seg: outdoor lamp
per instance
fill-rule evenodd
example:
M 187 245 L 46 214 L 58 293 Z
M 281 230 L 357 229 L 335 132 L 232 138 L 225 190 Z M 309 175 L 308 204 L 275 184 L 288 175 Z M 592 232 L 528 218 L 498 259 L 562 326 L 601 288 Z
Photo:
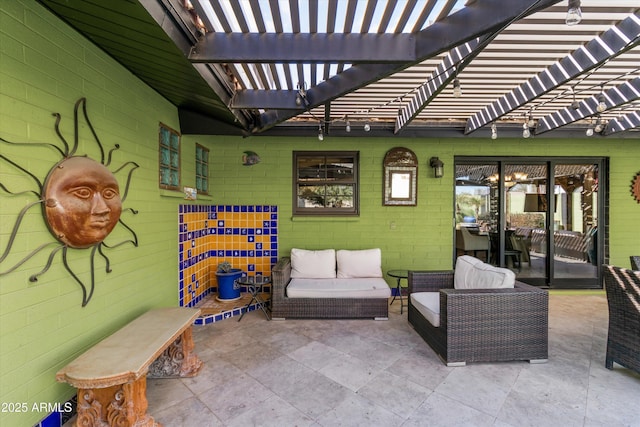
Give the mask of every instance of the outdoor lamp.
M 444 163 L 437 157 L 432 157 L 430 160 L 430 165 L 433 169 L 435 178 L 442 178 L 444 174 Z

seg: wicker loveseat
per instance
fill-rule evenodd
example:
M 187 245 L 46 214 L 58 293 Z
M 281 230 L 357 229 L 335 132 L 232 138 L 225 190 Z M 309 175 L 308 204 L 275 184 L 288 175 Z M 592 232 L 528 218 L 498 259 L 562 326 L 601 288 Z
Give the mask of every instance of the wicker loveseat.
M 515 280 L 512 288 L 486 289 L 454 289 L 454 271 L 410 271 L 408 279 L 408 321 L 419 334 L 448 366 L 460 366 L 470 362 L 484 362 L 526 360 L 532 363 L 546 362 L 548 358 L 548 293 L 543 290 Z M 439 326 L 435 326 L 416 308 L 417 294 L 426 292 L 437 293 L 431 295 L 439 305 Z
M 292 281 L 292 257 L 281 257 L 272 270 L 272 284 L 271 307 L 272 319 L 299 318 L 372 318 L 378 320 L 388 320 L 388 309 L 390 290 L 383 278 L 381 271 L 374 277 L 368 278 L 364 277 L 342 278 L 338 271 L 333 278 L 323 278 L 310 280 L 321 286 L 315 285 L 310 291 L 316 295 L 312 297 L 305 297 L 304 290 L 294 290 L 290 285 Z M 349 281 L 353 281 L 355 291 L 351 291 Z M 361 256 L 365 251 L 353 251 Z M 344 283 L 346 279 L 346 289 L 343 283 L 336 286 L 336 282 Z M 327 288 L 323 287 L 322 281 L 326 282 Z M 335 260 L 332 267 L 335 269 Z M 294 281 L 296 275 L 294 270 Z

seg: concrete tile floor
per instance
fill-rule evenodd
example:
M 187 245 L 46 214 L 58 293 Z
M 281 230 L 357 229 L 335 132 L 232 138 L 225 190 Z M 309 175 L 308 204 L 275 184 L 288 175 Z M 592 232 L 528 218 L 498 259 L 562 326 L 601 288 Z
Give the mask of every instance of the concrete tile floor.
M 205 364 L 198 377 L 186 379 L 148 379 L 149 414 L 166 427 L 247 426 L 493 426 L 501 427 L 546 426 L 640 426 L 640 376 L 617 365 L 610 371 L 604 368 L 608 312 L 604 293 L 576 295 L 572 292 L 557 291 L 550 296 L 549 363 L 531 365 L 526 362 L 470 364 L 464 367 L 447 368 L 408 324 L 405 311 L 401 316 L 399 301 L 390 306 L 389 321 L 359 320 L 301 320 L 267 321 L 261 311 L 249 312 L 240 323 L 234 318 L 194 328 L 196 352 Z

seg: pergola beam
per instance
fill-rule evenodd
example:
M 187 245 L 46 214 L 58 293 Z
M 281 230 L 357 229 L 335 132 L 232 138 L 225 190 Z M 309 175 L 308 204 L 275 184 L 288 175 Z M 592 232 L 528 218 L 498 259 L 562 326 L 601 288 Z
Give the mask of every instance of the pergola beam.
M 417 33 L 416 40 L 417 61 L 392 64 L 358 64 L 308 90 L 306 95 L 314 101 L 309 104 L 310 109 L 331 101 L 337 98 L 432 57 L 470 40 L 495 31 L 510 22 L 516 17 L 534 13 L 559 2 L 559 0 L 511 0 L 507 2 L 499 0 L 487 0 L 480 2 L 474 2 L 457 12 Z M 297 115 L 300 111 L 284 110 L 270 110 L 260 115 L 260 123 L 253 133 L 263 131 Z
M 287 33 L 283 34 L 269 33 L 212 33 L 205 35 L 193 48 L 189 55 L 189 60 L 193 63 L 320 63 L 328 62 L 341 63 L 390 63 L 413 62 L 417 61 L 416 44 L 416 36 L 409 34 L 319 34 Z
M 554 89 L 576 77 L 602 64 L 608 60 L 637 45 L 640 41 L 640 17 L 635 13 L 581 47 L 555 64 L 547 68 L 506 95 L 487 106 L 468 119 L 465 134 L 472 132 L 508 113 L 524 105 L 530 101 Z
M 598 98 L 599 95 L 594 95 L 584 100 L 579 103 L 579 108 L 575 109 L 570 107 L 566 107 L 547 116 L 540 118 L 534 133 L 538 135 L 596 114 L 597 114 Z M 634 101 L 640 99 L 640 76 L 603 92 L 606 106 L 608 110 Z
M 415 96 L 405 106 L 401 108 L 396 119 L 394 133 L 398 133 L 414 119 L 456 76 L 464 67 L 462 62 L 470 57 L 472 52 L 479 50 L 480 39 L 475 39 L 451 50 L 440 64 L 436 68 L 427 81 L 415 90 Z
M 621 117 L 612 119 L 608 122 L 603 132 L 603 135 L 607 136 L 615 133 L 619 133 L 627 130 L 640 127 L 640 109 L 627 114 Z

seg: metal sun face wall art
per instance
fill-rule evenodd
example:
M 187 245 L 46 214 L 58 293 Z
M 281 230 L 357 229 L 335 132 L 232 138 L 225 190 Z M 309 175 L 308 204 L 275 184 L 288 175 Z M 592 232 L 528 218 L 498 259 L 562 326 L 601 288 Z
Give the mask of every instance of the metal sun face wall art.
M 37 184 L 38 191 L 11 192 L 2 182 L 0 188 L 11 195 L 16 195 L 29 193 L 36 195 L 39 199 L 24 207 L 18 216 L 5 249 L 0 258 L 1 265 L 10 253 L 18 233 L 20 225 L 27 211 L 33 206 L 42 205 L 45 224 L 57 242 L 45 243 L 34 250 L 7 270 L 0 272 L 0 276 L 11 273 L 39 252 L 50 246 L 57 245 L 51 250 L 47 263 L 43 269 L 29 278 L 30 282 L 36 282 L 39 276 L 45 273 L 50 267 L 57 252 L 62 251 L 63 265 L 81 287 L 83 296 L 82 306 L 86 306 L 93 294 L 95 286 L 94 262 L 96 253 L 100 254 L 106 262 L 106 272 L 111 273 L 109 258 L 104 254 L 103 248 L 113 248 L 128 243 L 138 246 L 137 235 L 120 219 L 123 209 L 122 204 L 125 200 L 131 180 L 132 172 L 139 166 L 134 162 L 127 162 L 114 172 L 109 170 L 112 152 L 120 148 L 118 144 L 109 152 L 106 162 L 103 147 L 87 115 L 85 97 L 76 102 L 74 110 L 74 142 L 71 147 L 62 135 L 59 126 L 62 117 L 57 113 L 52 113 L 56 117 L 55 130 L 64 147 L 47 143 L 16 143 L 0 138 L 0 142 L 13 145 L 28 146 L 47 146 L 55 149 L 62 157 L 47 174 L 44 184 L 28 170 L 0 153 L 1 159 L 23 172 Z M 67 260 L 68 249 L 79 250 L 91 248 L 91 276 L 89 290 L 83 280 L 75 274 Z M 87 125 L 100 152 L 100 162 L 85 156 L 76 156 L 79 140 L 79 126 L 78 111 L 80 106 Z M 133 237 L 109 246 L 105 240 L 120 223 Z M 126 167 L 129 167 L 124 194 L 121 195 L 119 183 L 115 175 Z M 138 213 L 133 209 L 125 209 L 134 214 Z

